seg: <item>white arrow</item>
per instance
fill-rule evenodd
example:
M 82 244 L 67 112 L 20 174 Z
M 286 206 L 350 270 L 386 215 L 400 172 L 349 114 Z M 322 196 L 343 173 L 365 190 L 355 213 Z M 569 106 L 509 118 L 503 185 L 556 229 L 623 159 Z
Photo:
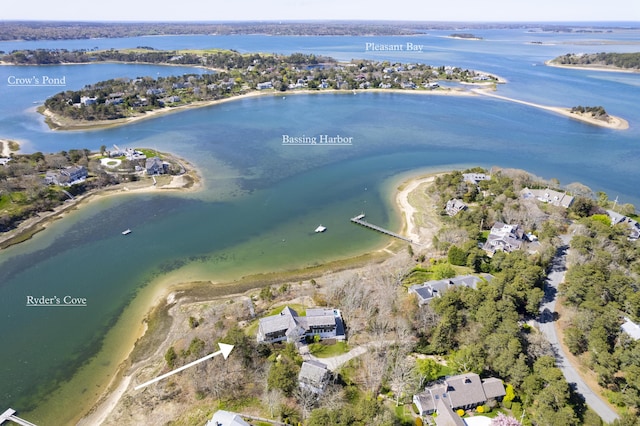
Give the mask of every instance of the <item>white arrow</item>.
M 231 345 L 222 343 L 218 343 L 220 350 L 185 365 L 155 378 L 151 380 L 137 386 L 133 389 L 137 390 L 159 381 L 179 372 L 191 367 L 197 364 L 221 354 L 223 355 L 224 359 L 228 359 L 227 358 L 234 347 L 235 346 Z

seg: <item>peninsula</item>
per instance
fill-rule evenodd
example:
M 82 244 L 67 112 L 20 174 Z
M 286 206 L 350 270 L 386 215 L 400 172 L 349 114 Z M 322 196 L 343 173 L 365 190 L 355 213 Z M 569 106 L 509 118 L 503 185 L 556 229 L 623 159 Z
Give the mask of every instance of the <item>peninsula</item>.
M 636 53 L 603 53 L 585 54 L 581 54 L 569 53 L 545 62 L 546 65 L 551 66 L 591 70 L 625 72 L 640 72 L 640 52 Z
M 99 153 L 74 149 L 57 153 L 45 154 L 38 152 L 31 154 L 13 154 L 0 169 L 0 249 L 25 241 L 46 227 L 47 223 L 60 217 L 81 204 L 108 194 L 168 190 L 196 190 L 201 186 L 198 172 L 184 160 L 167 153 L 162 153 L 148 149 L 114 149 L 108 152 L 104 145 Z M 6 148 L 10 144 L 0 140 Z
M 243 95 L 254 95 L 260 93 L 283 94 L 309 91 L 346 92 L 365 90 L 397 90 L 423 92 L 455 93 L 456 89 L 440 87 L 439 81 L 487 86 L 501 82 L 498 77 L 482 72 L 450 66 L 433 66 L 415 63 L 407 64 L 386 61 L 354 60 L 347 63 L 340 63 L 331 58 L 297 53 L 290 55 L 241 54 L 233 51 L 156 51 L 145 47 L 122 51 L 111 50 L 97 52 L 35 51 L 13 52 L 2 59 L 12 63 L 30 63 L 34 61 L 38 64 L 83 63 L 106 61 L 121 61 L 127 63 L 154 63 L 166 65 L 190 65 L 207 68 L 211 72 L 158 78 L 115 79 L 91 84 L 79 90 L 61 92 L 47 99 L 40 110 L 46 117 L 50 127 L 63 130 L 92 128 L 126 123 L 138 119 L 151 116 L 159 111 L 168 111 L 186 107 L 202 106 Z

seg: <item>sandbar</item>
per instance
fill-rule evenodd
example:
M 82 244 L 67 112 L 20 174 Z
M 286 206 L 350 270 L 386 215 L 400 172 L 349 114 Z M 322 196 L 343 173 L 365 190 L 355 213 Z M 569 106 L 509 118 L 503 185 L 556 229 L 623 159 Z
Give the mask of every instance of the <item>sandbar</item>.
M 569 64 L 559 64 L 551 60 L 543 62 L 548 66 L 560 68 L 594 71 L 616 72 L 619 73 L 640 73 L 640 70 L 636 69 L 628 69 L 616 67 L 615 66 L 599 65 L 589 64 L 591 65 Z
M 607 121 L 598 119 L 593 117 L 588 113 L 584 114 L 576 113 L 571 112 L 570 108 L 557 107 L 553 106 L 548 106 L 526 101 L 524 101 L 492 93 L 485 90 L 473 89 L 474 92 L 478 94 L 525 105 L 557 113 L 569 118 L 581 121 L 596 126 L 617 130 L 625 130 L 629 128 L 629 124 L 627 120 L 619 117 L 609 115 Z

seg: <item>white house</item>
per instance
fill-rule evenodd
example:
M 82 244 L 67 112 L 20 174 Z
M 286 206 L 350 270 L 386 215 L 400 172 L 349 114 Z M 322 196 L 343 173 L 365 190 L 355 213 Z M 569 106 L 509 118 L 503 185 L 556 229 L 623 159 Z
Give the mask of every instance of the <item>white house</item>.
M 242 419 L 238 414 L 231 412 L 223 410 L 219 410 L 214 413 L 212 417 L 204 426 L 252 426 Z

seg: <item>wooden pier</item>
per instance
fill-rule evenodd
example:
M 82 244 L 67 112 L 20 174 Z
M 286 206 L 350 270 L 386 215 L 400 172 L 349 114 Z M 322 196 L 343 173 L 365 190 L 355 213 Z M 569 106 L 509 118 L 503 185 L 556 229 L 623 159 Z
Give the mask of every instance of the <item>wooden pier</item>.
M 413 243 L 411 239 L 408 238 L 388 230 L 378 226 L 370 223 L 364 220 L 365 215 L 364 213 L 350 219 L 352 222 L 365 227 L 382 233 L 402 240 L 411 243 Z
M 16 416 L 15 415 L 16 411 L 10 408 L 0 415 L 0 424 L 1 426 L 4 422 L 9 421 L 16 423 L 23 426 L 37 426 L 32 423 L 20 418 Z

